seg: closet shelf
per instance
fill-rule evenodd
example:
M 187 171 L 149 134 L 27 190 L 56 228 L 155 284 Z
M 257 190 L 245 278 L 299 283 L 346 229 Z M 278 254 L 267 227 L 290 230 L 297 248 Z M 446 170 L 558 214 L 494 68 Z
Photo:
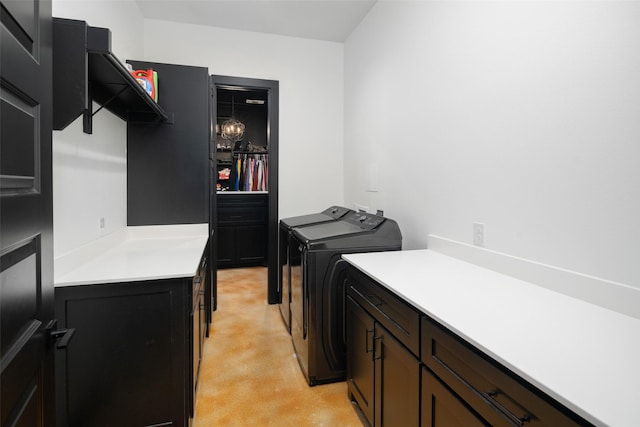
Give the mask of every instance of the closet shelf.
M 92 116 L 103 108 L 108 110 L 125 121 L 142 122 L 160 121 L 170 123 L 173 117 L 155 102 L 137 82 L 122 63 L 111 51 L 111 33 L 109 29 L 89 26 L 85 21 L 57 18 L 53 18 L 53 97 L 54 109 L 53 126 L 54 130 L 61 130 L 65 128 L 79 116 L 83 114 L 83 129 L 85 133 L 92 133 Z M 92 112 L 92 100 L 101 106 L 96 112 Z

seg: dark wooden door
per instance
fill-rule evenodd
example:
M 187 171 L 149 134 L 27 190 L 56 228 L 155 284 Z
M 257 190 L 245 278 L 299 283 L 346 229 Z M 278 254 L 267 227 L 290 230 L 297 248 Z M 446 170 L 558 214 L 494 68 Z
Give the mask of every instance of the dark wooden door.
M 346 331 L 346 363 L 346 375 L 350 399 L 355 401 L 370 425 L 373 425 L 374 407 L 374 363 L 373 359 L 374 319 L 357 304 L 351 297 L 347 297 L 345 317 Z
M 374 342 L 375 378 L 375 427 L 381 427 L 404 426 L 408 427 L 420 425 L 420 365 L 418 360 L 383 327 L 376 322 Z
M 422 406 L 421 427 L 486 427 L 490 426 L 466 404 L 445 386 L 429 371 L 425 368 L 422 368 Z
M 52 100 L 51 47 L 51 2 L 34 0 L 0 0 L 0 58 L 0 263 L 0 397 L 1 403 L 0 426 L 50 426 L 55 424 L 54 373 L 52 343 L 49 337 L 54 311 L 53 298 L 52 210 L 51 144 L 52 136 L 51 111 Z

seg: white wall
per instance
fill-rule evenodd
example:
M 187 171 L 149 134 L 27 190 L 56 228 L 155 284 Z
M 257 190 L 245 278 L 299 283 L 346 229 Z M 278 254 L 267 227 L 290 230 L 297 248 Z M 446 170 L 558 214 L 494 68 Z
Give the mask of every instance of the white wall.
M 53 0 L 53 16 L 85 20 L 89 25 L 107 27 L 112 31 L 112 50 L 120 60 L 133 59 L 208 67 L 211 74 L 278 80 L 280 84 L 279 196 L 280 216 L 285 217 L 321 210 L 330 205 L 343 203 L 343 168 L 342 159 L 343 137 L 343 44 L 148 20 L 144 21 L 134 1 L 79 1 Z M 57 256 L 126 225 L 126 123 L 104 110 L 95 115 L 93 136 L 82 133 L 81 118 L 62 132 L 54 132 L 54 251 Z M 100 218 L 105 218 L 105 229 L 100 229 Z
M 472 243 L 472 222 L 483 222 L 486 228 L 485 245 L 488 249 L 640 288 L 640 77 L 640 2 L 428 2 L 379 1 L 345 44 L 345 204 L 359 203 L 397 219 L 403 231 L 405 249 L 425 247 L 428 233 L 465 243 Z M 367 192 L 367 173 L 378 169 L 378 192 Z
M 54 256 L 57 257 L 79 246 L 125 226 L 126 222 L 126 123 L 106 110 L 102 110 L 94 116 L 92 136 L 82 133 L 82 116 L 64 130 L 53 132 L 54 239 Z M 112 32 L 112 50 L 120 60 L 141 57 L 143 45 L 141 37 L 142 18 L 136 4 L 131 1 L 79 1 L 53 0 L 53 16 L 58 17 L 83 20 L 92 26 L 109 28 Z M 100 218 L 104 218 L 104 228 L 100 228 Z
M 279 217 L 286 217 L 320 211 L 331 205 L 343 203 L 343 44 L 240 31 L 151 20 L 144 20 L 144 59 L 149 61 L 209 67 L 210 74 L 275 80 L 279 81 L 279 132 Z

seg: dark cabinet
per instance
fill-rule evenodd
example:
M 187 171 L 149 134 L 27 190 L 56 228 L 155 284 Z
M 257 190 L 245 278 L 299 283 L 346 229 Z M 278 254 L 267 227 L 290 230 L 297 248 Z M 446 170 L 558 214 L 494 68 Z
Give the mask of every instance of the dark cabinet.
M 351 269 L 347 284 L 346 323 L 347 363 L 347 380 L 349 397 L 357 406 L 369 424 L 373 426 L 418 426 L 420 421 L 420 363 L 417 357 L 384 326 L 393 324 L 395 328 L 404 329 L 399 325 L 406 325 L 408 329 L 403 339 L 410 343 L 418 339 L 419 318 L 417 313 L 407 305 L 401 306 L 396 298 L 379 288 L 369 279 Z
M 62 287 L 56 288 L 55 296 L 56 314 L 63 328 L 77 328 L 72 343 L 56 357 L 58 424 L 73 427 L 128 425 L 146 426 L 151 425 L 165 425 L 184 426 L 188 424 L 189 411 L 186 405 L 190 383 L 187 368 L 190 364 L 189 332 L 192 326 L 188 323 L 192 281 L 187 279 L 168 279 L 153 281 Z
M 83 114 L 83 128 L 85 133 L 92 133 L 92 102 L 94 101 L 125 121 L 170 122 L 171 116 L 147 94 L 121 62 L 111 51 L 111 33 L 109 29 L 89 26 L 83 21 L 58 18 L 53 18 L 53 100 L 54 104 L 53 115 L 53 130 L 62 130 L 78 117 Z
M 267 259 L 267 211 L 268 195 L 264 193 L 249 193 L 239 194 L 227 193 L 217 195 L 217 212 L 218 216 L 217 225 L 217 267 L 240 267 L 266 265 Z
M 75 328 L 76 332 L 70 345 L 56 354 L 56 385 L 57 425 L 75 427 L 148 426 L 166 425 L 186 427 L 193 414 L 204 335 L 206 326 L 203 299 L 208 259 L 206 249 L 195 277 L 92 285 L 59 287 L 55 289 L 55 309 L 61 328 Z
M 507 427 L 524 426 L 539 427 L 592 425 L 547 395 L 429 317 L 421 313 L 410 304 L 356 268 L 347 268 L 347 290 L 345 314 L 346 336 L 346 356 L 348 396 L 362 414 L 362 418 L 371 426 L 468 427 L 484 426 Z
M 173 113 L 171 122 L 154 123 L 134 121 L 127 122 L 127 226 L 146 225 L 187 224 L 208 223 L 212 243 L 215 238 L 212 216 L 215 209 L 215 192 L 210 184 L 212 173 L 212 164 L 209 159 L 210 121 L 209 101 L 210 97 L 208 69 L 203 67 L 136 61 L 128 61 L 136 69 L 152 69 L 157 71 L 159 84 L 158 103 Z M 212 319 L 211 314 L 216 305 L 216 276 L 210 270 L 205 288 L 208 324 Z M 208 258 L 213 259 L 215 255 L 212 245 Z
M 128 61 L 136 69 L 152 69 L 158 71 L 159 89 L 158 103 L 175 114 L 172 124 L 127 122 L 127 225 L 150 225 L 204 223 L 209 223 L 209 205 L 211 165 L 208 156 L 210 126 L 208 68 L 137 61 Z
M 572 426 L 586 426 L 591 425 L 564 408 L 545 394 L 517 377 L 508 370 L 425 315 L 422 319 L 422 361 L 439 381 L 447 386 L 448 393 L 430 389 L 423 383 L 423 394 L 439 393 L 434 414 L 434 406 L 429 404 L 429 399 L 423 398 L 423 414 L 426 418 L 427 424 L 422 426 L 436 426 L 438 407 L 445 413 L 445 408 L 460 405 L 467 407 L 469 414 L 473 416 L 477 425 L 503 426 L 507 427 L 524 425 L 533 427 Z
M 435 427 L 485 427 L 489 425 L 468 406 L 465 402 L 461 400 L 442 383 L 427 369 L 423 367 L 422 372 L 421 399 L 422 410 L 421 415 L 421 425 Z

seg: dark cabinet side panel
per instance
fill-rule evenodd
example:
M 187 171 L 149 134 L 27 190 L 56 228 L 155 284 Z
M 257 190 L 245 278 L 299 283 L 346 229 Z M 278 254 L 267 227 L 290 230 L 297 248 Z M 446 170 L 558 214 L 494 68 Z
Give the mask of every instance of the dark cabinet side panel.
M 185 223 L 209 223 L 209 208 L 210 169 L 208 152 L 210 119 L 209 112 L 209 79 L 208 68 L 134 61 L 130 61 L 135 69 L 153 69 L 158 72 L 158 102 L 165 110 L 173 113 L 173 123 L 141 123 L 127 122 L 127 217 L 128 225 L 176 224 Z

